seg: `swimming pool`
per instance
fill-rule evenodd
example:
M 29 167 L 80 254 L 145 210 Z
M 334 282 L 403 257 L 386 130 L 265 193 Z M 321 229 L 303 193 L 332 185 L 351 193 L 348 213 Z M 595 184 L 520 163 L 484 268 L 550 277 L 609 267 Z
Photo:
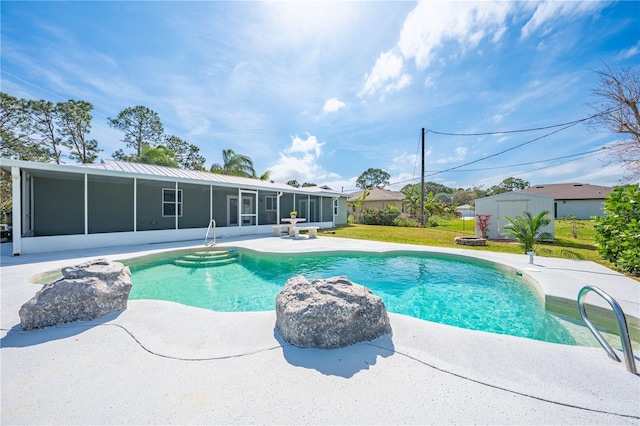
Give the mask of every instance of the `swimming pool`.
M 491 264 L 471 259 L 401 252 L 368 253 L 265 254 L 237 249 L 220 262 L 209 259 L 207 253 L 170 253 L 147 259 L 124 261 L 131 268 L 133 286 L 129 298 L 166 300 L 217 311 L 262 311 L 275 309 L 275 298 L 289 278 L 301 274 L 310 280 L 340 275 L 346 276 L 352 281 L 367 287 L 383 299 L 388 311 L 459 327 L 572 345 L 576 344 L 573 337 L 554 315 L 547 312 L 540 297 L 526 281 L 515 273 L 508 273 Z M 224 252 L 212 251 L 216 255 Z

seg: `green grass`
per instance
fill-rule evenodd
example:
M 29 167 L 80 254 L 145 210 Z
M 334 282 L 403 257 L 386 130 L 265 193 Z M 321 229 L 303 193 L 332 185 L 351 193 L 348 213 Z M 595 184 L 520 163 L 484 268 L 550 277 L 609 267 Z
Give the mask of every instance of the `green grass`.
M 475 220 L 463 221 L 459 219 L 437 218 L 438 227 L 413 228 L 403 227 L 351 224 L 333 229 L 331 234 L 324 231 L 321 235 L 342 238 L 348 238 L 441 247 L 460 248 L 475 250 L 519 254 L 524 254 L 519 244 L 515 242 L 505 242 L 489 241 L 485 247 L 462 246 L 454 244 L 454 237 L 459 236 L 475 236 Z M 552 243 L 541 243 L 537 249 L 537 256 L 556 257 L 594 261 L 607 267 L 614 268 L 612 264 L 602 259 L 596 250 L 594 243 L 594 221 L 581 221 L 585 226 L 579 231 L 578 238 L 574 239 L 570 230 L 560 221 L 555 221 L 555 232 L 556 240 Z

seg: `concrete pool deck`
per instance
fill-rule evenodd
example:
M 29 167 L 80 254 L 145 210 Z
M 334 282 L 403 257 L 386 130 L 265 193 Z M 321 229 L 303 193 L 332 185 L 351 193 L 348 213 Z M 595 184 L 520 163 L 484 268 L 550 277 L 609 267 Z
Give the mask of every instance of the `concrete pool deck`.
M 274 332 L 275 312 L 221 313 L 161 301 L 131 300 L 126 311 L 97 320 L 26 332 L 20 332 L 18 309 L 39 290 L 28 281 L 31 276 L 99 257 L 117 260 L 173 249 L 202 248 L 201 241 L 38 254 L 11 257 L 9 244 L 2 244 L 0 336 L 1 424 L 496 424 L 640 424 L 640 377 L 626 372 L 624 364 L 610 360 L 602 348 L 560 345 L 515 337 L 461 329 L 390 313 L 393 334 L 371 341 L 336 350 L 304 349 L 288 345 Z M 445 249 L 322 237 L 313 240 L 270 237 L 253 237 L 218 240 L 218 247 L 240 247 L 273 252 L 417 250 L 471 256 L 499 263 L 534 278 L 545 295 L 575 300 L 579 289 L 588 284 L 600 287 L 617 299 L 629 317 L 640 318 L 640 283 L 594 263 L 537 256 L 532 266 L 526 256 L 457 249 Z M 591 293 L 586 302 L 598 304 L 597 297 Z

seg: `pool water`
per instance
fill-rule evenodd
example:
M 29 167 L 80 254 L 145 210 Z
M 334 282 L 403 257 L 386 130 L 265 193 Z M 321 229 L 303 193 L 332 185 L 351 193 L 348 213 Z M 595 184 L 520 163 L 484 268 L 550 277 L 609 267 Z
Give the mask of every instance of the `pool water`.
M 574 338 L 558 320 L 544 309 L 543 302 L 521 277 L 504 272 L 490 265 L 471 260 L 464 260 L 421 254 L 376 253 L 324 254 L 262 254 L 239 250 L 233 262 L 218 266 L 202 267 L 177 266 L 173 262 L 181 256 L 170 255 L 143 262 L 126 262 L 132 270 L 132 284 L 130 299 L 152 299 L 172 301 L 187 305 L 219 311 L 262 311 L 275 309 L 275 298 L 289 278 L 302 274 L 309 280 L 344 275 L 354 282 L 368 287 L 383 300 L 388 311 L 436 322 L 464 328 L 518 336 L 557 343 L 576 345 Z

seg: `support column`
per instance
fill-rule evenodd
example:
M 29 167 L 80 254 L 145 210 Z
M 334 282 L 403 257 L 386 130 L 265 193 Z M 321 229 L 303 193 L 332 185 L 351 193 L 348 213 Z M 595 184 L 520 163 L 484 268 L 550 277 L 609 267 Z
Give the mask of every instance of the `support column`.
M 13 240 L 12 244 L 13 248 L 13 255 L 17 256 L 21 254 L 22 216 L 22 203 L 20 187 L 21 189 L 21 179 L 20 168 L 13 165 L 11 169 L 12 183 L 12 234 Z
M 179 221 L 178 223 L 179 215 L 178 209 L 179 205 L 179 198 L 178 187 L 178 183 L 176 180 L 175 185 L 175 229 L 178 230 L 179 228 Z
M 85 236 L 88 235 L 88 175 L 86 172 L 84 175 L 84 232 Z
M 137 233 L 137 178 L 134 178 L 133 181 L 134 188 L 133 189 L 133 219 L 134 223 L 133 226 L 133 231 Z

